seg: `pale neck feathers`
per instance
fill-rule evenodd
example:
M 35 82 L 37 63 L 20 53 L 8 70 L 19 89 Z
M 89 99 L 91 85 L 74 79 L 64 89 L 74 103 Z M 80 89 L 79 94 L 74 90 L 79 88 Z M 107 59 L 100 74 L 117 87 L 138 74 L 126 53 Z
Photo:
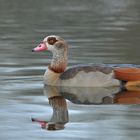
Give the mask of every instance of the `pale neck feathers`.
M 67 50 L 63 51 L 57 51 L 53 52 L 53 58 L 49 67 L 49 69 L 57 73 L 63 73 L 65 70 L 67 66 Z

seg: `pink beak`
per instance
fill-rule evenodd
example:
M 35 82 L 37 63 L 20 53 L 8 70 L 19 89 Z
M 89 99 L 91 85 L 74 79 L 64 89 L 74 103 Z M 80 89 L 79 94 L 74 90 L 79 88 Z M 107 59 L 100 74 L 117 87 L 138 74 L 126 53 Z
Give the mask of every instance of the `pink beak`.
M 48 123 L 47 121 L 37 120 L 39 119 L 32 118 L 32 122 L 38 122 L 41 126 L 42 129 L 45 129 Z
M 33 49 L 32 52 L 39 52 L 47 50 L 47 47 L 45 43 L 43 42 L 41 42 L 38 46 Z

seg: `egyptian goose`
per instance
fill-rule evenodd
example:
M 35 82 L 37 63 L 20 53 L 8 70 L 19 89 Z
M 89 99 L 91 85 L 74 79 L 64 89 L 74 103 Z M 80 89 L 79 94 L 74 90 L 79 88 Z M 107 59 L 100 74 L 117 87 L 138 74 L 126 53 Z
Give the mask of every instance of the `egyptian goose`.
M 55 35 L 50 35 L 52 36 L 47 36 L 37 47 L 32 50 L 33 52 L 48 51 L 52 52 L 53 56 L 53 57 L 50 64 L 47 69 L 44 75 L 44 83 L 45 85 L 58 86 L 64 86 L 83 87 L 103 87 L 120 86 L 121 84 L 121 80 L 115 78 L 115 74 L 117 73 L 118 75 L 118 70 L 120 73 L 120 69 L 115 69 L 115 70 L 111 67 L 103 65 L 95 65 L 91 64 L 85 65 L 78 65 L 67 68 L 67 59 L 68 45 L 65 41 L 65 40 L 60 37 Z

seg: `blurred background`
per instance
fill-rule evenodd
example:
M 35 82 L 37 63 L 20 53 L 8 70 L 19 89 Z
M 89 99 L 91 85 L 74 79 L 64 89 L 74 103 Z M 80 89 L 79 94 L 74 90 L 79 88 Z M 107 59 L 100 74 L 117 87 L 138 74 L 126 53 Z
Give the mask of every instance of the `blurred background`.
M 0 59 L 1 63 L 11 63 L 23 65 L 30 65 L 38 62 L 41 58 L 42 54 L 38 55 L 34 55 L 29 51 L 34 47 L 46 36 L 52 34 L 60 35 L 62 37 L 69 43 L 69 62 L 72 63 L 76 62 L 77 63 L 129 63 L 140 64 L 139 59 L 139 48 L 140 40 L 139 42 L 140 30 L 140 4 L 139 0 L 105 0 L 92 0 L 94 1 L 86 0 L 73 0 L 69 1 L 61 0 L 56 1 L 54 0 L 41 0 L 43 1 L 33 0 L 26 1 L 18 0 L 11 1 L 5 0 L 1 0 L 0 9 L 0 35 L 1 33 L 0 46 L 1 49 L 0 54 Z

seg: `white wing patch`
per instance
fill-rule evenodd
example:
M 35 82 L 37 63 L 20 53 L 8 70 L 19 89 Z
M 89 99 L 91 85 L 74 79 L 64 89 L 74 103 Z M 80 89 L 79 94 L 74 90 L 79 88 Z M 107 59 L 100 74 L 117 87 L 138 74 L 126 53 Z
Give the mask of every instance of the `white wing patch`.
M 59 79 L 59 83 L 57 84 L 64 86 L 82 87 L 105 87 L 114 86 L 118 86 L 120 85 L 120 81 L 116 79 L 114 79 L 114 75 L 113 70 L 111 73 L 107 74 L 105 74 L 101 72 L 97 71 L 93 72 L 94 71 L 90 72 L 87 72 L 89 73 L 82 71 L 81 71 L 75 75 L 76 76 L 72 78 L 67 80 L 63 80 Z

